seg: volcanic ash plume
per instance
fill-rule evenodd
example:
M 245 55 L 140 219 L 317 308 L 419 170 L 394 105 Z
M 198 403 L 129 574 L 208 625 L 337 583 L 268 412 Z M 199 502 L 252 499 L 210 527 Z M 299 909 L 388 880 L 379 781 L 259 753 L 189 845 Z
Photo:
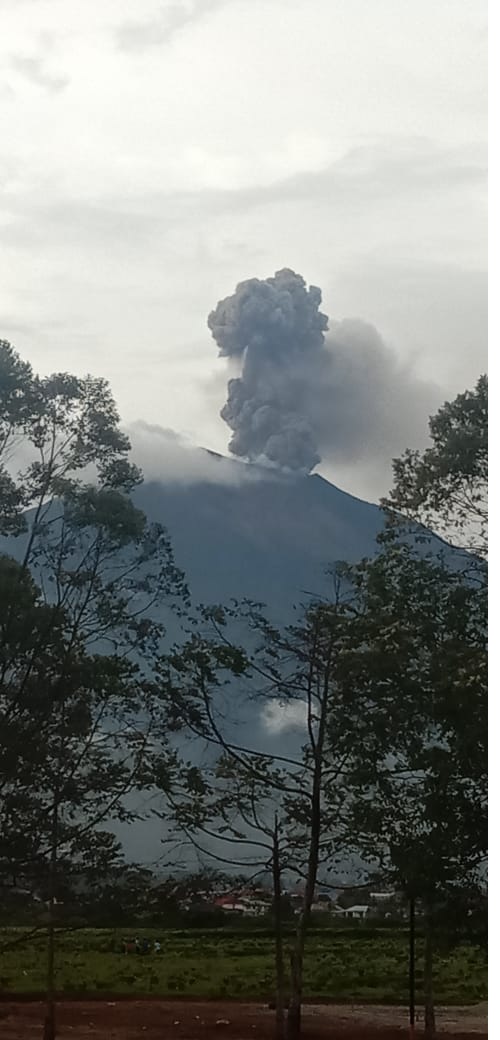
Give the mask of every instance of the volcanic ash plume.
M 265 280 L 252 279 L 239 283 L 234 294 L 221 301 L 209 316 L 208 325 L 223 357 L 233 358 L 239 367 L 239 376 L 229 380 L 227 401 L 220 413 L 233 432 L 229 447 L 233 454 L 253 460 L 265 460 L 283 468 L 308 472 L 321 460 L 310 419 L 310 388 L 320 377 L 327 358 L 324 335 L 328 325 L 327 316 L 320 311 L 321 290 L 313 286 L 307 287 L 303 278 L 288 268 Z

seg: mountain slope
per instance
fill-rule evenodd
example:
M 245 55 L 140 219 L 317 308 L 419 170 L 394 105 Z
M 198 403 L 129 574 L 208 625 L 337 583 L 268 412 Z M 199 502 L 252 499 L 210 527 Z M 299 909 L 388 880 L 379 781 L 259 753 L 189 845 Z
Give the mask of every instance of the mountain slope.
M 309 594 L 326 594 L 329 584 L 325 569 L 338 560 L 355 560 L 373 551 L 377 534 L 382 524 L 382 515 L 377 507 L 350 496 L 318 476 L 285 475 L 273 470 L 247 465 L 207 453 L 199 453 L 210 456 L 206 479 L 202 465 L 197 477 L 144 483 L 134 494 L 135 501 L 150 520 L 164 524 L 170 532 L 176 564 L 185 571 L 193 603 L 226 603 L 232 599 L 250 598 L 266 604 L 268 616 L 278 623 L 290 621 L 293 606 L 307 600 Z M 144 862 L 155 861 L 161 853 L 165 826 L 153 817 L 133 824 L 114 823 L 111 828 L 121 838 L 128 857 Z M 259 718 L 247 719 L 251 741 L 263 746 L 268 738 Z M 0 540 L 0 549 L 20 558 L 24 550 L 26 537 Z M 181 638 L 181 631 L 169 611 L 166 620 L 169 640 Z M 280 741 L 298 739 L 285 733 Z
M 193 483 L 145 483 L 136 494 L 136 501 L 150 519 L 164 523 L 171 534 L 176 562 L 185 572 L 194 600 L 213 603 L 246 596 L 266 603 L 275 615 L 288 615 L 293 604 L 301 601 L 306 593 L 325 593 L 327 587 L 326 568 L 337 560 L 355 560 L 372 552 L 382 520 L 379 508 L 344 493 L 319 476 L 287 476 L 254 467 L 240 465 L 242 479 L 232 483 L 222 480 L 226 465 L 235 466 L 230 460 L 220 459 L 221 482 L 197 480 Z

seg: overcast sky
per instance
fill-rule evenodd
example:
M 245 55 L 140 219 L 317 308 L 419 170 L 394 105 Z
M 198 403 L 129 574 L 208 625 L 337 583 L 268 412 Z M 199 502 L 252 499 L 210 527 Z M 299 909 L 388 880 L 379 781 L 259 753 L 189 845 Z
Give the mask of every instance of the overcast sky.
M 289 266 L 323 289 L 323 309 L 335 323 L 349 317 L 373 324 L 380 335 L 354 345 L 352 369 L 366 386 L 360 396 L 349 387 L 353 427 L 362 409 L 367 432 L 350 454 L 325 460 L 320 470 L 348 490 L 374 498 L 388 488 L 391 455 L 423 439 L 427 413 L 443 398 L 472 385 L 486 364 L 485 198 L 486 80 L 486 3 L 478 0 L 67 0 L 0 0 L 0 49 L 2 288 L 0 331 L 41 372 L 64 368 L 108 377 L 126 423 L 142 420 L 179 431 L 198 443 L 224 452 L 229 432 L 217 414 L 225 399 L 226 368 L 206 325 L 207 313 L 244 278 L 269 276 Z

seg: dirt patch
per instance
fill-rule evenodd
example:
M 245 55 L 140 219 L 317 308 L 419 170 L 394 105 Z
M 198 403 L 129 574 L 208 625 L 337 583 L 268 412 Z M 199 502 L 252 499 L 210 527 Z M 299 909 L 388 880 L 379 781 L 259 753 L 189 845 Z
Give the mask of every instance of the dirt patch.
M 213 1040 L 217 1037 L 234 1040 L 271 1040 L 273 1033 L 273 1012 L 261 1005 L 214 1002 L 136 1001 L 84 1002 L 68 1001 L 58 1004 L 59 1040 L 179 1040 Z M 399 1040 L 407 1034 L 407 1014 L 404 1008 L 372 1006 L 322 1006 L 304 1008 L 303 1025 L 304 1040 L 333 1040 L 336 1036 L 343 1040 Z M 0 1037 L 4 1040 L 37 1040 L 41 1037 L 44 1009 L 41 1003 L 12 1002 L 0 1004 Z M 487 1036 L 487 1013 L 486 1004 L 473 1008 L 442 1008 L 438 1014 L 438 1029 L 447 1039 L 474 1040 Z M 417 1020 L 417 1036 L 424 1032 L 421 1011 Z

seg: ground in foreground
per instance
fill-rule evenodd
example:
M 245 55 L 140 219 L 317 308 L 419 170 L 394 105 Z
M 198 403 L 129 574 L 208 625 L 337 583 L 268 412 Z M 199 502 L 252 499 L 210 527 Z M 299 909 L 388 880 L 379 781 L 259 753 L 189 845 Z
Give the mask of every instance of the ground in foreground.
M 62 1001 L 58 1008 L 59 1040 L 169 1040 L 212 1040 L 217 1037 L 233 1040 L 270 1040 L 273 1034 L 273 1013 L 262 1005 L 224 1002 L 157 1001 L 80 1002 Z M 407 1011 L 399 1007 L 329 1006 L 307 1007 L 304 1011 L 303 1030 L 304 1040 L 325 1040 L 336 1036 L 349 1040 L 399 1040 L 407 1034 Z M 35 1002 L 5 1002 L 0 1005 L 0 1034 L 3 1040 L 36 1040 L 40 1037 L 44 1010 L 42 1004 Z M 441 1008 L 438 1014 L 438 1029 L 447 1039 L 476 1040 L 487 1035 L 487 1019 L 486 1004 L 463 1008 Z M 417 1036 L 423 1032 L 422 1016 L 420 1011 L 417 1022 Z

